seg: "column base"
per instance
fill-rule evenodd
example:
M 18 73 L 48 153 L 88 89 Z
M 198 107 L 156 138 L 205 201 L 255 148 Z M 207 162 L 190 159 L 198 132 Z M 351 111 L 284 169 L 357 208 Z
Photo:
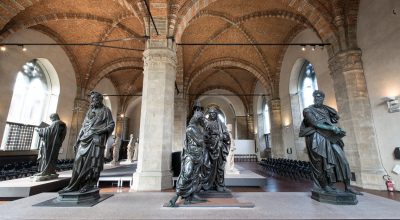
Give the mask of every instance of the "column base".
M 386 173 L 382 170 L 363 170 L 365 171 L 361 171 L 361 181 L 362 185 L 360 187 L 365 189 L 382 190 L 386 190 L 386 187 L 385 182 L 382 178 Z
M 160 172 L 137 172 L 133 174 L 133 183 L 130 190 L 131 192 L 144 191 L 159 191 L 172 188 L 172 173 L 169 171 L 162 171 Z

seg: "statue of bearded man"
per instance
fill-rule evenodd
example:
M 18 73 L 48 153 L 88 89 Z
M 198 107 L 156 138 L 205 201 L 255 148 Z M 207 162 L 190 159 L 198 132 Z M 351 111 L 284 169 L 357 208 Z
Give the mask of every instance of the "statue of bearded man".
M 80 131 L 75 146 L 74 144 L 75 157 L 71 179 L 69 185 L 59 192 L 60 195 L 71 192 L 85 193 L 90 191 L 98 194 L 97 182 L 100 176 L 100 172 L 103 170 L 104 158 L 104 150 L 106 142 L 114 129 L 115 124 L 113 120 L 111 112 L 109 108 L 103 105 L 103 96 L 99 93 L 95 92 L 91 92 L 90 101 L 91 101 L 89 110 L 87 112 Z

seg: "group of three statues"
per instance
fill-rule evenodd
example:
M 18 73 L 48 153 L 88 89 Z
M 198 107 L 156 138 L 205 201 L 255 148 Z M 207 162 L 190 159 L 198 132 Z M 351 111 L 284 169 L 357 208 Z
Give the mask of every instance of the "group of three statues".
M 206 118 L 201 110 L 199 102 L 196 102 L 193 115 L 186 129 L 186 134 L 185 145 L 182 153 L 181 162 L 181 171 L 176 184 L 176 195 L 169 201 L 168 206 L 175 206 L 178 198 L 181 197 L 187 204 L 206 201 L 196 195 L 202 190 L 207 191 L 216 191 L 221 192 L 226 191 L 224 179 L 224 175 L 226 158 L 229 153 L 230 144 L 231 140 L 225 124 L 218 119 L 218 113 L 216 108 L 210 107 L 207 111 L 208 118 Z

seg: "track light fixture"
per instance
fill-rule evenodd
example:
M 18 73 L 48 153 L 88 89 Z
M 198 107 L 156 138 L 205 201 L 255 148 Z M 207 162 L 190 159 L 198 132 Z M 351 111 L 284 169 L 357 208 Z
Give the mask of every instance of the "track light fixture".
M 300 45 L 302 46 L 301 50 L 304 51 L 306 51 L 306 45 Z

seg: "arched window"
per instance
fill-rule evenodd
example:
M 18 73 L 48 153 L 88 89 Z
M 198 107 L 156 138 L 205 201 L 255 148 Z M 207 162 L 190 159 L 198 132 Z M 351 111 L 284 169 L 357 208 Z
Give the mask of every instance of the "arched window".
M 264 103 L 263 112 L 263 119 L 264 125 L 263 123 L 264 132 L 263 134 L 265 135 L 270 134 L 270 123 L 269 108 L 267 103 Z
M 309 105 L 313 104 L 313 98 L 312 93 L 316 90 L 318 89 L 317 81 L 315 72 L 313 66 L 310 62 L 306 61 L 305 61 L 301 69 L 298 82 L 299 82 L 298 86 L 298 90 L 300 97 L 300 101 L 301 109 L 303 109 L 309 106 Z
M 17 73 L 16 80 L 14 85 L 13 94 L 7 118 L 7 121 L 2 143 L 1 148 L 5 150 L 28 150 L 32 148 L 35 148 L 34 143 L 32 143 L 34 128 L 38 126 L 44 121 L 49 121 L 49 115 L 55 112 L 58 100 L 59 86 L 58 77 L 50 63 L 44 59 L 33 59 L 22 66 L 21 70 Z

